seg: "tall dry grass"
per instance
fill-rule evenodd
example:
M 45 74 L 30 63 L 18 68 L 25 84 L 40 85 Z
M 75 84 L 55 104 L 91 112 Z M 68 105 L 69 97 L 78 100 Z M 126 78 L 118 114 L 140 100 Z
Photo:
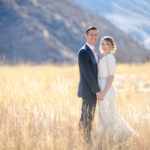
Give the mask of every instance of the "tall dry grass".
M 61 67 L 49 65 L 37 66 L 20 65 L 11 67 L 6 65 L 0 67 L 0 150 L 83 150 L 87 149 L 87 145 L 78 130 L 78 124 L 80 117 L 81 100 L 76 95 L 79 77 L 77 66 L 61 66 Z M 150 86 L 150 73 L 149 69 L 150 63 L 142 65 L 126 65 L 118 64 L 116 70 L 116 77 L 114 81 L 114 86 L 116 89 L 116 106 L 118 111 L 135 130 L 139 135 L 139 139 L 131 138 L 120 145 L 116 144 L 112 145 L 105 139 L 95 139 L 97 119 L 98 117 L 98 111 L 96 109 L 92 132 L 94 144 L 90 149 L 99 150 L 97 149 L 118 150 L 123 150 L 127 149 L 132 150 L 150 150 L 150 92 L 149 90 Z M 101 145 L 96 144 L 101 142 Z

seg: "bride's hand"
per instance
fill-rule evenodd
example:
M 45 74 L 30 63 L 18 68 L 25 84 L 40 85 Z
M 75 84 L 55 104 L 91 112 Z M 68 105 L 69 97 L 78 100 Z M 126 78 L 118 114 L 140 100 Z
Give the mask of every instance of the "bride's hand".
M 97 99 L 100 100 L 101 100 L 100 94 L 102 93 L 98 92 L 96 94 Z
M 102 93 L 98 92 L 97 91 L 96 96 L 98 100 L 103 100 L 103 97 Z
M 104 94 L 102 93 L 101 92 L 99 96 L 100 100 L 103 100 L 104 98 Z

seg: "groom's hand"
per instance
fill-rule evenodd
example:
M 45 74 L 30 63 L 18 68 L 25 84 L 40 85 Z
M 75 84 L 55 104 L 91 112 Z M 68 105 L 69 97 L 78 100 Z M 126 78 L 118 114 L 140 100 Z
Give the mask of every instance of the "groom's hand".
M 98 92 L 97 91 L 96 96 L 98 100 L 103 100 L 103 98 L 100 92 Z

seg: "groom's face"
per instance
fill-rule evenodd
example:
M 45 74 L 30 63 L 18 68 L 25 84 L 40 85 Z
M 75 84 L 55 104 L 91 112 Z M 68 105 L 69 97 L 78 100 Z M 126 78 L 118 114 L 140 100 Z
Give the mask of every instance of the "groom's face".
M 88 31 L 88 32 L 85 36 L 87 40 L 88 43 L 93 46 L 95 45 L 98 39 L 98 34 L 97 30 L 92 30 Z

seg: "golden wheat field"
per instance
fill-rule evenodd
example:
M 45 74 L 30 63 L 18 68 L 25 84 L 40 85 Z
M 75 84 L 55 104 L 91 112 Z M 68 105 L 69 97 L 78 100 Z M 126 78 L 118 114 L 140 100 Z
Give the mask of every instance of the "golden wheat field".
M 33 66 L 25 65 L 9 66 L 5 65 L 0 67 L 0 150 L 87 150 L 87 145 L 78 130 L 78 124 L 80 117 L 81 109 L 80 111 L 82 101 L 76 96 L 79 77 L 78 66 L 59 66 L 49 65 Z M 117 64 L 115 80 L 113 84 L 116 90 L 116 107 L 118 111 L 135 130 L 139 134 L 139 138 L 132 137 L 122 144 L 110 144 L 107 139 L 95 139 L 98 114 L 97 108 L 96 110 L 92 133 L 93 139 L 93 144 L 89 149 L 96 150 L 150 150 L 150 69 L 149 71 L 150 63 L 147 63 L 142 65 L 130 64 L 131 65 L 121 64 Z M 101 141 L 101 145 L 97 144 Z

